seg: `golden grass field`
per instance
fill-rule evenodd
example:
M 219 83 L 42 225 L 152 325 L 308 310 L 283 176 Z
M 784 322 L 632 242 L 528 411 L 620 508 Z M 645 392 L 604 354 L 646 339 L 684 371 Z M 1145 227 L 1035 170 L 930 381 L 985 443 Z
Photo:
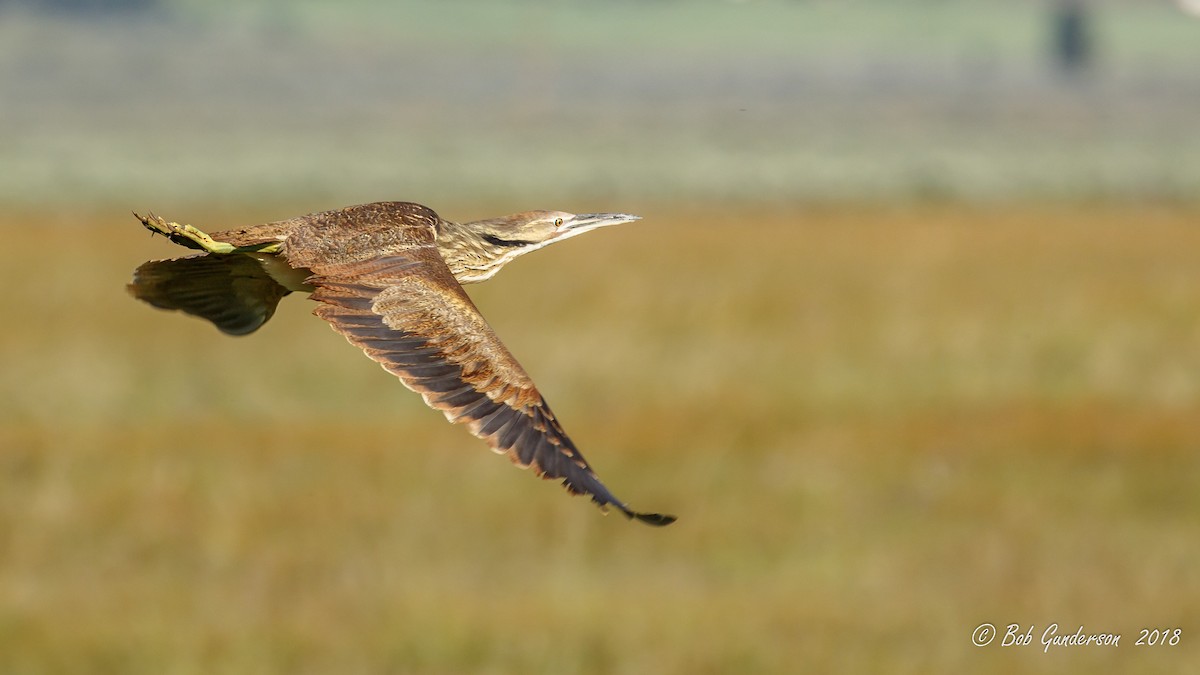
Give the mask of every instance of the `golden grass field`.
M 610 488 L 636 508 L 677 513 L 680 522 L 661 531 L 625 521 L 515 469 L 433 411 L 310 314 L 311 301 L 288 297 L 273 321 L 250 338 L 227 338 L 205 323 L 138 304 L 122 288 L 139 262 L 184 252 L 147 234 L 122 208 L 62 215 L 10 214 L 0 226 L 6 324 L 0 339 L 0 673 L 256 673 L 1195 672 L 1200 648 L 1200 209 L 1133 203 L 1041 206 L 821 206 L 706 212 L 697 207 L 598 205 L 642 213 L 639 224 L 588 235 L 521 260 L 471 293 Z M 211 230 L 296 214 L 266 208 L 224 213 L 161 213 Z M 1035 626 L 1030 647 L 971 646 L 972 631 L 982 622 Z M 1062 631 L 1121 633 L 1120 647 L 1041 648 L 1039 637 L 1055 621 Z M 1134 646 L 1141 628 L 1182 628 L 1176 646 Z M 441 209 L 447 217 L 468 219 L 492 213 Z

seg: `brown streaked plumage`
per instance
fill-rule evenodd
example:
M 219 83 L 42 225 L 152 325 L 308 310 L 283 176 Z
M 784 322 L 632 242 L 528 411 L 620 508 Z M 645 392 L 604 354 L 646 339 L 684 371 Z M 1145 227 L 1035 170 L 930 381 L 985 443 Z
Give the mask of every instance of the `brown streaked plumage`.
M 656 526 L 674 522 L 674 516 L 634 512 L 607 490 L 565 432 L 526 372 L 501 342 L 460 285 L 485 280 L 517 256 L 588 230 L 638 219 L 625 214 L 585 214 L 537 211 L 463 224 L 446 221 L 425 206 L 401 201 L 354 206 L 211 235 L 153 217 L 138 217 L 146 227 L 183 245 L 208 251 L 206 255 L 146 263 L 139 267 L 129 288 L 136 297 L 160 308 L 177 309 L 209 320 L 226 333 L 241 335 L 253 332 L 270 318 L 279 300 L 293 290 L 305 290 L 320 304 L 313 312 L 454 423 L 462 424 L 496 451 L 545 478 L 559 479 L 572 494 L 587 494 L 602 508 L 611 504 L 628 516 Z

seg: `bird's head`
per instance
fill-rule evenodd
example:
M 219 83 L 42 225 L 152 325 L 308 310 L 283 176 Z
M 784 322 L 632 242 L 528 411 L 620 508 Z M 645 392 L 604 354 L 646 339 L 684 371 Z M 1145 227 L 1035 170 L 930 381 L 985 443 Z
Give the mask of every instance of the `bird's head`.
M 486 280 L 515 258 L 553 243 L 602 227 L 635 221 L 641 217 L 628 214 L 610 213 L 574 214 L 558 211 L 528 211 L 503 217 L 460 224 L 444 223 L 438 235 L 438 246 L 444 258 L 461 284 Z

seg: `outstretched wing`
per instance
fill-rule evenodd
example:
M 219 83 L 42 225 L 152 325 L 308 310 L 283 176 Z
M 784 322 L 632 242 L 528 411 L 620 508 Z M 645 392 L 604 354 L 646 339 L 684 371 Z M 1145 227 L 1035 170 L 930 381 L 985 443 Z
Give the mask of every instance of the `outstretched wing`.
M 161 309 L 178 310 L 210 321 L 220 330 L 231 335 L 246 335 L 258 329 L 274 314 L 279 300 L 290 292 L 274 280 L 256 259 L 243 255 L 205 255 L 175 259 L 149 261 L 138 267 L 127 289 L 136 298 Z
M 602 507 L 611 504 L 630 517 L 658 526 L 675 521 L 672 516 L 634 512 L 607 490 L 573 444 L 522 367 L 506 349 L 450 272 L 434 245 L 433 227 L 414 227 L 398 245 L 385 246 L 383 257 L 356 256 L 335 262 L 324 262 L 304 247 L 305 233 L 291 236 L 284 251 L 292 264 L 309 268 L 315 274 L 307 282 L 316 287 L 311 297 L 323 304 L 313 312 L 422 397 L 429 406 L 443 412 L 449 421 L 464 425 L 497 452 L 507 455 L 518 467 L 531 467 L 540 477 L 560 479 L 569 492 L 587 494 Z M 322 228 L 321 249 L 337 245 L 327 239 L 333 228 Z M 355 242 L 348 242 L 342 252 L 355 249 Z

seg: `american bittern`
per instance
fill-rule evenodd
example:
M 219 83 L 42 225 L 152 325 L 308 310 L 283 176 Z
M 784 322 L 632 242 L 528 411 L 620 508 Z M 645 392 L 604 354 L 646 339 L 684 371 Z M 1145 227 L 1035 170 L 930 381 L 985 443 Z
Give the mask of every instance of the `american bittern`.
M 611 504 L 627 516 L 655 526 L 674 522 L 674 516 L 632 511 L 603 485 L 563 429 L 527 373 L 503 345 L 460 285 L 483 281 L 520 255 L 596 228 L 638 220 L 638 216 L 534 211 L 462 224 L 442 220 L 434 211 L 415 203 L 389 202 L 361 205 L 209 235 L 193 227 L 135 214 L 145 227 L 184 246 L 205 251 L 204 255 L 145 263 L 136 270 L 129 289 L 134 296 L 160 308 L 179 310 L 209 320 L 225 333 L 241 336 L 255 331 L 271 317 L 280 299 L 293 291 L 306 291 L 320 304 L 313 312 L 454 423 L 462 424 L 496 451 L 543 477 L 561 480 L 569 493 L 589 495 L 602 509 Z

